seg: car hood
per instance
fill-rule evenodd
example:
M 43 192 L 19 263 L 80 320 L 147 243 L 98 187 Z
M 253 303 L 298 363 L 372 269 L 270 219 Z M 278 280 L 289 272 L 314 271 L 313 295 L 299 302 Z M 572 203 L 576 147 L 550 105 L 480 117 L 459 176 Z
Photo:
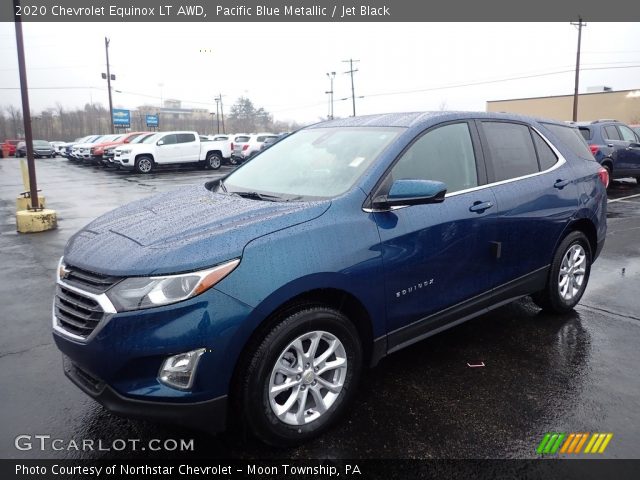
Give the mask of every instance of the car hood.
M 181 272 L 205 268 L 241 256 L 244 248 L 251 240 L 288 227 L 309 221 L 322 215 L 330 205 L 331 201 L 313 202 L 271 202 L 247 199 L 232 195 L 213 193 L 202 186 L 190 186 L 137 201 L 112 211 L 96 219 L 72 237 L 65 248 L 64 257 L 67 264 L 98 273 L 120 276 L 163 274 Z

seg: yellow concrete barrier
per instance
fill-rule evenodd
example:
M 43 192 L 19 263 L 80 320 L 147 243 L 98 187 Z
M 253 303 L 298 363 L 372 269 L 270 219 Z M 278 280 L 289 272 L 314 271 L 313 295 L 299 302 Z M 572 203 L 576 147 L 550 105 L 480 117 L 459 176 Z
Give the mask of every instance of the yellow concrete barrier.
M 16 212 L 16 217 L 17 231 L 20 233 L 35 233 L 55 229 L 57 225 L 57 216 L 55 210 L 42 209 L 44 210 L 24 210 Z

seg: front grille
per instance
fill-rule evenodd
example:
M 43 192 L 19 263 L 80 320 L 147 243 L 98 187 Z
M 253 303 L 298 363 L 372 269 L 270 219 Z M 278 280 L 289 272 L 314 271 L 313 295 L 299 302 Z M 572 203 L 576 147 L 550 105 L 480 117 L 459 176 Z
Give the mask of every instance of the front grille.
M 67 272 L 64 278 L 64 282 L 81 289 L 89 291 L 89 292 L 99 294 L 103 293 L 116 283 L 121 280 L 121 277 L 111 276 L 88 271 L 78 268 L 74 266 L 66 265 L 65 269 Z
M 62 286 L 58 284 L 55 299 L 55 315 L 59 324 L 62 328 L 70 333 L 85 338 L 89 336 L 98 325 L 104 316 L 104 312 L 100 305 L 94 300 Z

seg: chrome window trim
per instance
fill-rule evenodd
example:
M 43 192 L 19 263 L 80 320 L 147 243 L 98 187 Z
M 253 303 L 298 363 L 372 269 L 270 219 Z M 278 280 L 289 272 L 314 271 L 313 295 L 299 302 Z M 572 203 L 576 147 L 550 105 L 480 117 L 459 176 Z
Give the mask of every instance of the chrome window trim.
M 482 185 L 450 193 L 445 194 L 445 198 L 472 192 L 479 191 L 484 189 L 530 178 L 551 172 L 561 167 L 567 163 L 566 159 L 548 139 L 546 136 L 535 127 L 527 124 L 531 129 L 535 131 L 552 150 L 558 159 L 556 163 L 548 169 L 534 173 Z M 363 211 L 367 213 L 386 212 L 409 207 L 408 206 L 397 206 L 390 209 L 381 209 L 363 208 Z

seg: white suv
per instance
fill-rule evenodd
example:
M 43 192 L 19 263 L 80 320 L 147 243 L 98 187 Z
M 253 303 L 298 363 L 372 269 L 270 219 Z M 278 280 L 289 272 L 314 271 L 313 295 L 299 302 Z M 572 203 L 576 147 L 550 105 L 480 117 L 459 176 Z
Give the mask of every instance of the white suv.
M 244 135 L 236 136 L 232 153 L 232 164 L 234 159 L 237 161 L 245 161 L 261 151 L 262 146 L 267 139 L 277 139 L 279 135 L 271 133 L 257 133 L 259 134 Z

